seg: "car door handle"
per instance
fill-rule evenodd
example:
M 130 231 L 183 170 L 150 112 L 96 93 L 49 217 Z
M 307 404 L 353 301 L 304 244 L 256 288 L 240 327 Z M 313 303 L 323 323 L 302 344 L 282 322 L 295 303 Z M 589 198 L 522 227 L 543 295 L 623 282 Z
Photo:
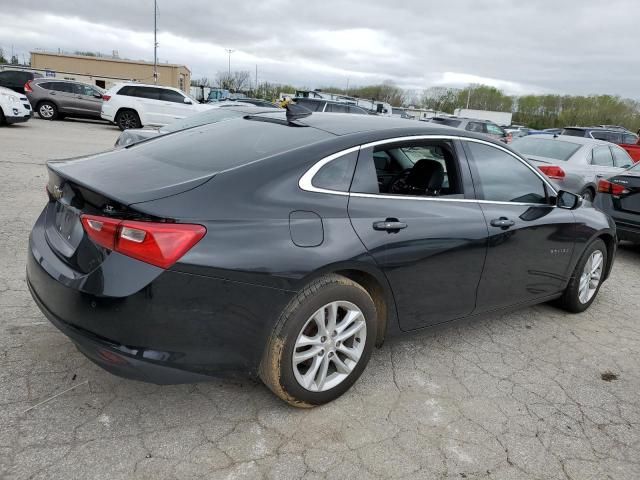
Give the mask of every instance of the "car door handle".
M 406 223 L 402 222 L 395 218 L 388 218 L 383 221 L 378 221 L 373 223 L 373 229 L 379 231 L 386 231 L 392 233 L 397 233 L 399 230 L 407 228 L 408 226 Z
M 494 227 L 499 227 L 503 229 L 507 229 L 512 226 L 515 225 L 515 221 L 511 220 L 506 217 L 501 217 L 497 219 L 493 219 L 490 221 L 490 225 Z

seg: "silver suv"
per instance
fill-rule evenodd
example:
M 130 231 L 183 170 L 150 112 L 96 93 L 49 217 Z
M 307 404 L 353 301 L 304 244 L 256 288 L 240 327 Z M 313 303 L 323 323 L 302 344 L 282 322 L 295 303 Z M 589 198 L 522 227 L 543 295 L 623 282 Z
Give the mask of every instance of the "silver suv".
M 437 124 L 444 125 L 469 131 L 483 134 L 505 143 L 510 143 L 512 137 L 505 130 L 493 122 L 486 120 L 476 119 L 461 117 L 434 117 L 430 119 L 430 121 Z
M 43 119 L 50 120 L 59 119 L 69 116 L 100 119 L 103 91 L 97 87 L 79 82 L 46 78 L 38 78 L 28 81 L 25 85 L 25 92 L 34 110 Z

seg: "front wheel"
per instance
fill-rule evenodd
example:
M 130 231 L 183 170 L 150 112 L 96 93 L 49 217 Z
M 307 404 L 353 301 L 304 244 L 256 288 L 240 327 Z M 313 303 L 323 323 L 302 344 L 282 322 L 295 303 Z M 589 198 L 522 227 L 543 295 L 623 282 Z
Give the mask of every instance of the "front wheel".
M 272 334 L 260 367 L 260 375 L 264 383 L 280 398 L 296 407 L 311 407 L 332 401 L 347 391 L 360 376 L 369 360 L 375 342 L 376 328 L 376 309 L 372 298 L 362 286 L 344 277 L 337 275 L 327 275 L 318 279 L 303 289 L 284 310 Z
M 607 263 L 607 249 L 604 241 L 600 239 L 595 239 L 585 250 L 574 270 L 572 277 L 563 295 L 558 302 L 560 307 L 572 313 L 577 313 L 585 311 L 594 301 L 601 286 L 604 276 Z

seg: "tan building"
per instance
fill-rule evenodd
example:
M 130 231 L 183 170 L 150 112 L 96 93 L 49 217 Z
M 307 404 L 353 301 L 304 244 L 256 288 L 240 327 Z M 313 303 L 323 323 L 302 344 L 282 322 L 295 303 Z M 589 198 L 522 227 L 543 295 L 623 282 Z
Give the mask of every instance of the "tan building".
M 31 51 L 31 69 L 39 71 L 44 71 L 43 75 L 86 82 L 104 88 L 108 88 L 115 83 L 126 81 L 136 81 L 142 83 L 153 84 L 153 63 L 106 57 L 63 54 L 50 52 Z M 186 92 L 190 90 L 191 71 L 185 65 L 158 63 L 158 84 L 178 88 Z

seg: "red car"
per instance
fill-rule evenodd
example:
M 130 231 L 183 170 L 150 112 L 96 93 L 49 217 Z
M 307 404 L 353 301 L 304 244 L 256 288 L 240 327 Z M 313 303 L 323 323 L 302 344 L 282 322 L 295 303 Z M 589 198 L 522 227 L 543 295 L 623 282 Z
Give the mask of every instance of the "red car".
M 562 135 L 566 135 L 591 138 L 602 140 L 617 144 L 627 151 L 635 163 L 640 162 L 640 143 L 638 135 L 628 131 L 619 129 L 610 129 L 599 127 L 568 127 L 563 129 Z

